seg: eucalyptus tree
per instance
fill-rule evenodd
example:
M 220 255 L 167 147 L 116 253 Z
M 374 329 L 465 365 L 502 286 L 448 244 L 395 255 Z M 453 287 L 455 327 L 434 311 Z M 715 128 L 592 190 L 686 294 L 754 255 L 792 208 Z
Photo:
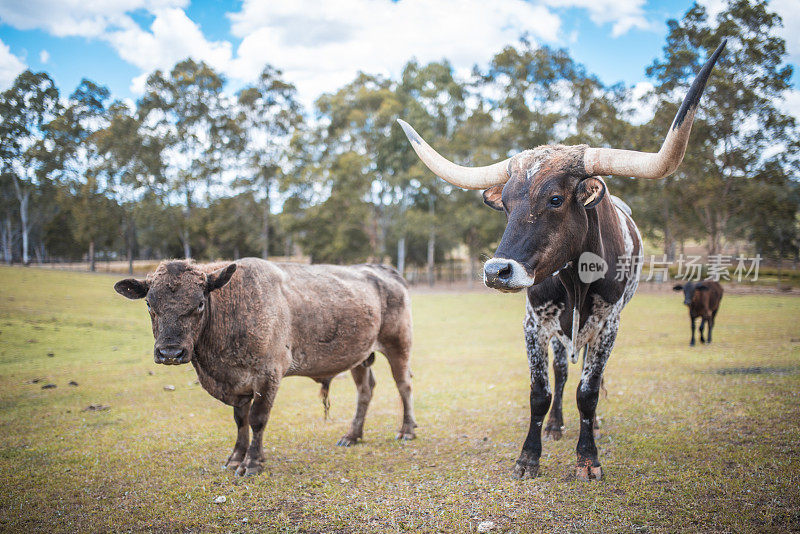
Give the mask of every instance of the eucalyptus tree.
M 448 61 L 432 62 L 426 65 L 421 65 L 412 59 L 404 68 L 397 90 L 403 106 L 403 119 L 420 125 L 422 135 L 434 140 L 437 145 L 449 149 L 450 142 L 459 125 L 467 116 L 467 92 L 464 82 L 456 78 L 452 67 Z M 406 171 L 408 178 L 419 186 L 415 196 L 419 201 L 414 209 L 427 211 L 426 216 L 419 216 L 415 218 L 421 222 L 427 233 L 427 249 L 426 260 L 428 283 L 432 285 L 434 281 L 434 271 L 437 238 L 442 238 L 448 231 L 448 224 L 442 224 L 437 214 L 437 203 L 445 202 L 452 188 L 442 185 L 440 180 L 426 171 L 417 160 Z M 402 144 L 402 136 L 399 128 L 395 128 L 395 142 Z M 410 151 L 406 145 L 404 151 L 407 155 Z
M 27 70 L 17 76 L 11 87 L 0 95 L 0 159 L 3 167 L 1 173 L 10 177 L 17 203 L 22 243 L 22 261 L 26 264 L 30 262 L 31 204 L 32 193 L 48 178 L 48 165 L 51 161 L 52 143 L 46 142 L 48 124 L 58 115 L 60 107 L 58 90 L 49 75 L 43 72 L 37 73 Z
M 273 197 L 278 193 L 279 182 L 297 163 L 290 153 L 290 143 L 295 130 L 301 126 L 303 119 L 301 107 L 297 100 L 295 87 L 281 78 L 282 72 L 267 64 L 263 70 L 256 83 L 241 90 L 238 95 L 238 123 L 242 130 L 243 142 L 244 176 L 242 181 L 248 188 L 257 190 L 263 197 L 261 204 L 261 255 L 265 260 L 269 254 L 272 229 L 271 217 Z
M 690 75 L 723 38 L 729 39 L 727 49 L 713 73 L 695 132 L 697 141 L 691 143 L 684 165 L 675 179 L 679 183 L 681 201 L 693 209 L 706 236 L 709 254 L 719 253 L 725 239 L 747 236 L 748 223 L 772 218 L 772 210 L 763 211 L 747 196 L 751 190 L 747 185 L 752 178 L 765 172 L 770 161 L 776 164 L 769 172 L 781 168 L 786 174 L 796 162 L 797 134 L 794 119 L 778 110 L 776 103 L 786 96 L 791 86 L 792 66 L 786 63 L 786 43 L 775 33 L 782 23 L 780 17 L 769 10 L 765 0 L 729 0 L 722 11 L 711 22 L 703 5 L 694 4 L 680 21 L 671 20 L 663 57 L 655 61 L 646 72 L 655 79 L 660 111 L 666 114 L 674 111 L 674 105 L 669 105 L 672 93 L 689 85 Z
M 305 191 L 308 203 L 313 204 L 307 212 L 303 224 L 306 244 L 313 242 L 323 245 L 324 256 L 330 260 L 337 258 L 381 260 L 386 253 L 386 239 L 389 219 L 387 210 L 398 197 L 391 180 L 391 170 L 379 164 L 379 159 L 391 143 L 391 133 L 401 107 L 395 92 L 395 83 L 383 77 L 359 73 L 354 80 L 334 93 L 322 95 L 316 102 L 318 124 L 301 143 L 307 158 L 304 168 L 299 170 L 298 177 L 313 181 L 314 187 Z M 341 228 L 324 228 L 321 221 Z
M 118 205 L 106 196 L 108 184 L 99 170 L 102 164 L 102 157 L 98 154 L 93 142 L 93 135 L 108 125 L 107 104 L 110 94 L 107 88 L 84 78 L 69 98 L 61 113 L 48 124 L 47 134 L 53 145 L 52 174 L 69 193 L 62 203 L 73 212 L 73 237 L 87 249 L 91 272 L 95 270 L 96 246 L 110 246 L 115 239 L 119 225 Z
M 144 95 L 138 102 L 138 117 L 142 124 L 142 131 L 153 145 L 160 144 L 162 148 L 163 171 L 171 194 L 170 199 L 182 207 L 184 216 L 179 232 L 185 258 L 192 256 L 192 209 L 196 203 L 207 200 L 215 185 L 221 183 L 222 171 L 230 163 L 232 156 L 229 150 L 235 150 L 239 139 L 223 94 L 224 78 L 206 64 L 187 59 L 180 62 L 167 74 L 159 70 L 150 75 L 147 81 Z
M 95 175 L 102 178 L 106 186 L 107 194 L 117 202 L 122 209 L 124 241 L 129 267 L 129 273 L 133 273 L 133 262 L 136 252 L 136 214 L 138 205 L 147 195 L 160 197 L 163 201 L 164 193 L 164 181 L 160 139 L 142 134 L 140 121 L 125 103 L 117 101 L 108 106 L 106 126 L 95 132 L 91 139 L 94 149 L 99 160 L 94 167 Z M 165 225 L 160 228 L 161 233 L 175 225 Z

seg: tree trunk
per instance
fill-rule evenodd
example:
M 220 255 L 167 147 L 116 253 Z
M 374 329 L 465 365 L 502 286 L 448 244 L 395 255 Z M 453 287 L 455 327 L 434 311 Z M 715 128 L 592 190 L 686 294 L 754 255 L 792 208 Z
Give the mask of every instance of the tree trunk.
M 134 250 L 135 234 L 135 222 L 131 213 L 129 214 L 126 226 L 126 243 L 129 275 L 133 275 Z
M 12 226 L 12 219 L 9 211 L 6 215 L 5 225 L 3 229 L 3 254 L 5 263 L 9 265 L 13 262 L 12 246 L 13 237 Z
M 434 222 L 435 212 L 435 202 L 432 195 L 429 202 L 429 214 L 431 217 L 428 241 L 427 246 L 427 272 L 428 282 L 430 286 L 433 286 L 435 282 L 434 261 L 435 257 L 435 226 Z
M 22 237 L 22 259 L 24 265 L 28 265 L 30 261 L 29 254 L 29 237 L 28 214 L 29 192 L 25 191 L 19 196 L 20 210 L 21 233 Z
M 264 201 L 262 237 L 262 258 L 266 260 L 269 255 L 270 231 L 271 201 L 272 180 L 268 179 L 266 183 L 266 197 Z
M 671 215 L 669 203 L 666 195 L 664 195 L 664 199 L 662 204 L 663 208 L 664 226 L 663 230 L 664 234 L 664 246 L 663 251 L 668 262 L 674 261 L 675 257 L 675 242 L 671 227 L 670 219 Z
M 186 205 L 183 211 L 184 219 L 184 226 L 182 234 L 182 242 L 184 250 L 184 255 L 185 259 L 191 259 L 190 232 L 189 227 L 191 212 L 191 192 L 188 190 L 185 191 Z
M 96 271 L 95 254 L 95 241 L 92 239 L 89 244 L 89 253 L 88 251 L 89 257 L 90 269 L 91 273 Z
M 468 248 L 468 257 L 467 261 L 468 265 L 467 264 L 468 270 L 468 281 L 469 287 L 473 287 L 476 277 L 476 269 L 474 255 L 471 249 L 472 248 Z
M 184 259 L 191 259 L 191 250 L 189 242 L 189 233 L 188 228 L 183 229 L 182 241 L 184 252 Z
M 401 237 L 398 241 L 397 248 L 398 257 L 397 268 L 401 276 L 405 277 L 406 241 L 405 237 Z

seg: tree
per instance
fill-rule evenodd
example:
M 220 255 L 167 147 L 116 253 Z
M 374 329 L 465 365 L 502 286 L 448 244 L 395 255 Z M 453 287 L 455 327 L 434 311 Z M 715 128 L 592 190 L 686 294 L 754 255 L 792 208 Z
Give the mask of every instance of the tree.
M 270 247 L 272 198 L 277 192 L 276 187 L 279 180 L 293 164 L 288 154 L 291 137 L 295 128 L 299 127 L 303 120 L 300 105 L 297 101 L 295 87 L 281 79 L 282 72 L 267 64 L 263 70 L 256 84 L 240 91 L 238 98 L 240 117 L 238 122 L 243 131 L 244 142 L 243 151 L 247 176 L 245 181 L 248 188 L 255 188 L 263 194 L 261 236 L 261 257 L 267 259 Z
M 70 97 L 66 107 L 48 126 L 48 138 L 52 140 L 54 147 L 53 160 L 57 169 L 53 173 L 70 193 L 65 202 L 73 212 L 74 218 L 73 237 L 87 248 L 91 271 L 95 271 L 96 246 L 110 246 L 116 237 L 119 226 L 119 215 L 118 206 L 106 196 L 106 190 L 110 185 L 102 172 L 103 162 L 94 143 L 96 133 L 107 126 L 108 120 L 106 105 L 110 93 L 106 88 L 84 78 Z
M 673 115 L 675 108 L 673 93 L 678 89 L 685 89 L 704 59 L 727 37 L 728 44 L 711 77 L 699 111 L 694 134 L 682 166 L 671 182 L 679 185 L 681 203 L 694 211 L 706 235 L 709 255 L 719 252 L 725 238 L 744 237 L 747 232 L 741 221 L 753 221 L 770 216 L 746 196 L 750 179 L 762 172 L 776 146 L 786 150 L 774 157 L 785 173 L 797 156 L 787 149 L 797 146 L 794 120 L 780 112 L 774 104 L 790 87 L 792 67 L 783 63 L 786 55 L 784 40 L 776 36 L 775 29 L 781 25 L 781 17 L 769 11 L 765 0 L 729 0 L 724 11 L 710 25 L 705 8 L 695 3 L 680 21 L 671 20 L 663 59 L 655 61 L 646 72 L 657 80 L 656 90 L 662 115 Z
M 29 240 L 31 229 L 30 204 L 32 192 L 47 178 L 48 162 L 52 161 L 50 154 L 52 146 L 45 142 L 47 124 L 59 113 L 58 91 L 50 77 L 45 72 L 37 73 L 26 70 L 17 77 L 12 86 L 0 95 L 0 137 L 3 141 L 0 156 L 3 167 L 2 172 L 10 176 L 17 201 L 22 241 L 22 261 L 26 264 L 30 262 L 29 249 Z
M 192 208 L 199 201 L 198 192 L 204 188 L 207 198 L 212 187 L 220 181 L 223 168 L 229 163 L 229 150 L 237 146 L 239 139 L 222 94 L 224 79 L 204 62 L 198 63 L 189 58 L 176 64 L 168 76 L 158 70 L 148 78 L 143 98 L 138 103 L 138 115 L 151 145 L 161 144 L 165 175 L 170 189 L 177 195 L 176 200 L 181 203 L 184 215 L 179 234 L 183 247 L 183 256 L 189 258 L 192 254 Z
M 424 138 L 446 150 L 459 122 L 465 118 L 467 93 L 463 83 L 455 78 L 452 67 L 447 61 L 435 62 L 422 66 L 412 60 L 405 66 L 398 89 L 404 104 L 406 116 L 415 126 Z M 436 206 L 450 190 L 439 178 L 430 174 L 417 159 L 412 175 L 420 183 L 423 194 L 416 198 L 426 201 L 427 216 L 424 224 L 428 231 L 426 264 L 427 268 L 428 283 L 433 286 L 437 235 L 448 226 L 439 224 Z M 406 145 L 406 151 L 411 152 L 411 148 Z
M 94 168 L 96 175 L 104 181 L 108 195 L 114 198 L 122 210 L 124 241 L 129 267 L 129 273 L 132 274 L 136 243 L 136 207 L 148 195 L 163 195 L 162 186 L 164 181 L 162 169 L 161 144 L 157 138 L 141 135 L 141 123 L 132 113 L 126 104 L 116 101 L 108 107 L 106 126 L 92 134 L 92 141 L 96 155 L 99 159 Z

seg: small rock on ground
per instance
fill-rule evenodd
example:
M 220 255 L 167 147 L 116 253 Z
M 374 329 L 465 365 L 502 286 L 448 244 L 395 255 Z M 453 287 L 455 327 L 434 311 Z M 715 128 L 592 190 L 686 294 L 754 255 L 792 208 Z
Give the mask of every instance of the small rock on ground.
M 485 533 L 490 531 L 494 529 L 495 527 L 495 523 L 491 521 L 484 521 L 480 523 L 479 523 L 477 527 L 477 532 L 481 533 Z
M 217 504 L 221 504 L 226 502 L 227 500 L 226 496 L 222 495 L 216 497 L 213 502 Z
M 175 390 L 175 386 L 173 385 L 165 385 L 164 388 L 165 391 L 173 391 Z

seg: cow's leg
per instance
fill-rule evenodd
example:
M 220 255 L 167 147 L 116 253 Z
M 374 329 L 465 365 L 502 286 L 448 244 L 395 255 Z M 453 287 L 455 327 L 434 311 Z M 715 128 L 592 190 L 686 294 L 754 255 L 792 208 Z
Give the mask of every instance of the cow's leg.
M 553 362 L 553 368 L 555 380 L 555 389 L 549 414 L 547 424 L 544 431 L 545 437 L 556 441 L 561 439 L 564 426 L 563 419 L 562 405 L 563 391 L 568 374 L 568 361 L 567 352 L 562 343 L 555 339 L 551 343 L 554 355 Z
M 530 320 L 527 320 L 525 329 L 527 350 L 531 377 L 530 406 L 531 412 L 529 430 L 519 457 L 512 471 L 512 476 L 520 479 L 537 477 L 542 447 L 541 442 L 541 433 L 543 420 L 549 409 L 552 397 L 550 389 L 547 371 L 547 350 L 548 340 L 537 337 L 537 330 Z
M 708 330 L 707 343 L 711 344 L 712 340 L 712 332 L 715 322 L 715 318 L 717 311 L 713 311 L 715 312 L 712 312 L 711 316 L 708 321 Z
M 372 395 L 373 390 L 376 383 L 371 369 L 360 364 L 350 370 L 357 388 L 357 405 L 356 412 L 349 431 L 337 442 L 337 445 L 347 447 L 356 443 L 358 439 L 362 438 L 365 417 Z
M 690 346 L 694 346 L 695 344 L 695 332 L 696 316 L 690 315 L 691 336 L 690 345 Z
M 595 443 L 594 428 L 596 412 L 603 371 L 614 344 L 620 319 L 615 317 L 607 322 L 597 339 L 591 343 L 587 352 L 587 358 L 582 373 L 576 396 L 580 417 L 580 434 L 576 450 L 577 458 L 576 477 L 581 480 L 602 479 L 602 473 Z
M 701 316 L 701 322 L 699 327 L 699 331 L 700 343 L 703 344 L 705 343 L 704 333 L 704 329 L 706 325 L 707 321 L 705 316 Z
M 264 456 L 262 438 L 277 391 L 280 379 L 277 374 L 266 377 L 255 391 L 252 405 L 249 412 L 248 421 L 252 431 L 252 437 L 244 459 L 237 469 L 236 474 L 242 476 L 260 474 L 263 470 Z
M 237 427 L 237 439 L 233 450 L 224 467 L 235 471 L 239 466 L 246 455 L 249 442 L 249 422 L 248 420 L 251 402 L 249 398 L 247 402 L 239 406 L 234 406 L 233 411 L 235 420 Z
M 417 426 L 414 416 L 411 380 L 412 376 L 409 365 L 410 353 L 410 344 L 401 341 L 385 347 L 386 351 L 385 353 L 391 368 L 392 374 L 402 401 L 403 409 L 403 417 L 402 424 L 396 437 L 399 440 L 410 440 L 416 438 L 415 429 Z

